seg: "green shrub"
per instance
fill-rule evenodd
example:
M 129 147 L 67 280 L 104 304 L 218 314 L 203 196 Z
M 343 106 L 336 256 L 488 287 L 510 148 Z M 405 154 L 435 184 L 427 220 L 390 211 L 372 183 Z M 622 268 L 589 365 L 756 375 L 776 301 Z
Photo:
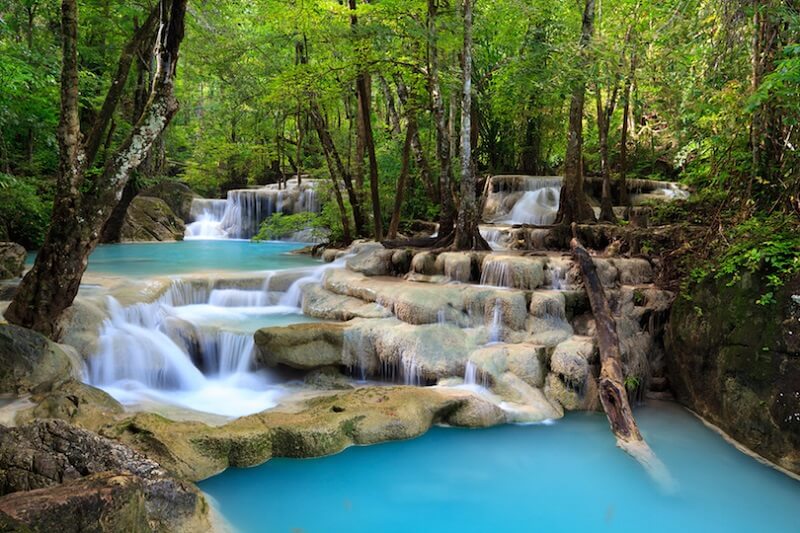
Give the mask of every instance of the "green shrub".
M 289 237 L 295 233 L 303 230 L 310 229 L 315 237 L 324 237 L 325 233 L 322 228 L 320 214 L 308 212 L 302 212 L 300 213 L 286 215 L 282 213 L 276 213 L 271 216 L 262 222 L 259 231 L 252 239 L 256 241 L 271 240 L 277 240 Z
M 0 240 L 6 240 L 16 242 L 30 250 L 38 248 L 43 242 L 48 228 L 52 206 L 52 202 L 46 193 L 41 195 L 36 184 L 27 179 L 18 178 L 7 174 L 0 173 Z

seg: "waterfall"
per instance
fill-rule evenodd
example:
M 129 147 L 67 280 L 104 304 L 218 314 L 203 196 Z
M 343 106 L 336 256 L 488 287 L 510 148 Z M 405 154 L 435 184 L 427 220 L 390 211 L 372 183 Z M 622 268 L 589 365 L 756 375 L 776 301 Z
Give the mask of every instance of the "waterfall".
M 331 269 L 344 267 L 348 258 L 352 256 L 352 253 L 337 259 L 330 263 L 322 265 L 311 270 L 309 274 L 298 279 L 291 284 L 287 291 L 283 294 L 279 300 L 279 305 L 297 308 L 302 308 L 303 288 L 308 284 L 321 282 L 325 273 Z
M 495 303 L 493 313 L 493 317 L 489 332 L 489 344 L 502 342 L 502 313 L 500 300 L 498 299 Z
M 216 289 L 211 291 L 208 301 L 208 305 L 224 307 L 262 307 L 267 305 L 268 301 L 268 295 L 266 291 L 258 291 L 235 289 Z
M 317 183 L 311 179 L 298 187 L 295 182 L 288 183 L 286 189 L 278 189 L 275 184 L 256 189 L 236 189 L 228 191 L 226 200 L 193 199 L 191 213 L 193 222 L 187 225 L 185 238 L 194 239 L 216 239 L 221 238 L 248 239 L 257 233 L 263 221 L 275 213 L 319 212 L 321 208 L 315 188 Z
M 513 277 L 508 263 L 492 256 L 487 256 L 483 263 L 482 268 L 480 283 L 482 285 L 501 287 L 513 287 Z
M 515 204 L 507 218 L 502 221 L 506 223 L 513 224 L 549 225 L 554 223 L 558 210 L 560 195 L 560 189 L 553 187 L 548 187 L 526 192 L 522 196 Z
M 157 300 L 151 303 L 140 303 L 125 307 L 112 297 L 108 299 L 109 318 L 101 326 L 97 351 L 88 361 L 89 383 L 107 391 L 123 403 L 161 402 L 225 416 L 242 416 L 273 407 L 282 389 L 274 385 L 267 370 L 254 371 L 254 329 L 265 322 L 261 319 L 254 322 L 249 318 L 296 313 L 296 309 L 270 305 L 269 283 L 272 273 L 267 273 L 263 280 L 253 280 L 251 289 L 224 288 L 225 280 L 175 280 Z
M 445 309 L 439 309 L 437 312 L 437 325 L 442 326 L 447 326 L 446 313 Z
M 465 368 L 464 383 L 466 385 L 476 385 L 481 387 L 488 388 L 488 380 L 486 374 L 482 371 L 471 361 L 467 361 Z

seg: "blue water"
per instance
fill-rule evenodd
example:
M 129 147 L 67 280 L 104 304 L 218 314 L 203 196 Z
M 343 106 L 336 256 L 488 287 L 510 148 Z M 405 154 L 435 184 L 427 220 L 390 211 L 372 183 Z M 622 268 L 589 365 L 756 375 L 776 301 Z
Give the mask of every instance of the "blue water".
M 180 242 L 160 243 L 132 243 L 101 245 L 91 254 L 87 272 L 135 277 L 144 277 L 217 270 L 236 271 L 270 270 L 301 267 L 316 264 L 315 260 L 305 255 L 289 255 L 288 252 L 304 247 L 302 243 L 270 242 L 258 243 L 241 240 L 193 240 Z M 28 256 L 28 265 L 32 264 L 35 257 L 33 253 Z
M 742 454 L 675 404 L 658 403 L 638 410 L 636 414 L 646 439 L 679 484 L 676 493 L 666 494 L 636 462 L 617 448 L 602 414 L 571 414 L 553 425 L 500 427 L 482 430 L 436 428 L 416 440 L 348 449 L 335 456 L 306 460 L 276 459 L 254 469 L 231 469 L 199 485 L 217 501 L 225 518 L 241 532 L 331 533 L 336 532 L 627 532 L 779 533 L 800 531 L 800 483 Z

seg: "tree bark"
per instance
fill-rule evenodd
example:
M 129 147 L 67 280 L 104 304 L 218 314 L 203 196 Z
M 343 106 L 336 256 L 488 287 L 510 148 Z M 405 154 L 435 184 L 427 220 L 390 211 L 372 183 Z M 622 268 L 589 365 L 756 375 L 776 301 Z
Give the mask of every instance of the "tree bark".
M 433 116 L 436 129 L 436 151 L 439 168 L 438 190 L 441 209 L 439 236 L 446 236 L 453 231 L 455 212 L 451 186 L 452 164 L 449 154 L 449 138 L 439 75 L 438 44 L 437 18 L 438 10 L 437 0 L 428 0 L 428 13 L 427 20 L 428 38 L 429 72 L 428 87 L 431 95 Z
M 417 128 L 416 118 L 414 110 L 409 110 L 407 129 L 401 157 L 401 167 L 396 189 L 394 207 L 388 233 L 388 239 L 396 239 L 399 228 L 404 197 L 408 179 L 410 163 L 410 154 L 413 141 Z
M 145 22 L 136 31 L 121 53 L 116 72 L 108 92 L 90 132 L 87 137 L 84 150 L 85 154 L 84 164 L 88 169 L 92 165 L 103 140 L 105 131 L 116 109 L 124 90 L 131 66 L 138 52 L 154 33 L 159 17 L 158 8 L 154 8 L 150 13 Z
M 601 368 L 598 386 L 600 400 L 618 445 L 643 465 L 653 477 L 667 488 L 672 488 L 674 483 L 665 467 L 643 439 L 633 415 L 625 388 L 619 341 L 615 321 L 594 263 L 590 255 L 575 237 L 576 227 L 574 222 L 572 226 L 573 237 L 571 244 L 573 258 L 579 265 L 596 324 L 596 335 L 600 356 Z
M 632 89 L 636 68 L 637 57 L 635 48 L 631 50 L 630 61 L 630 67 L 629 74 L 625 81 L 624 94 L 624 101 L 622 117 L 622 121 L 620 145 L 620 167 L 619 190 L 619 199 L 621 204 L 630 208 L 630 200 L 627 185 L 627 148 L 630 117 L 630 102 L 632 94 Z
M 611 175 L 609 157 L 609 144 L 608 140 L 610 124 L 616 101 L 616 93 L 617 89 L 615 88 L 606 106 L 603 105 L 601 89 L 599 85 L 596 88 L 596 107 L 600 157 L 602 184 L 600 220 L 607 222 L 616 222 L 616 217 L 613 210 L 613 201 L 611 191 Z
M 340 213 L 344 239 L 347 243 L 351 242 L 352 238 L 347 210 L 342 197 L 339 182 L 340 178 L 345 184 L 354 214 L 354 219 L 356 223 L 356 232 L 360 233 L 358 229 L 359 220 L 355 215 L 358 204 L 350 177 L 343 164 L 325 124 L 324 118 L 316 102 L 312 100 L 310 110 L 310 114 L 319 138 L 326 160 L 332 182 L 334 193 Z M 355 200 L 356 204 L 352 205 Z
M 78 110 L 77 7 L 75 0 L 62 0 L 62 40 L 61 115 L 58 133 L 60 153 L 59 176 L 50 228 L 32 269 L 27 273 L 5 314 L 9 322 L 36 330 L 52 338 L 60 335 L 60 319 L 65 309 L 71 305 L 77 292 L 90 254 L 98 243 L 102 228 L 119 199 L 130 176 L 147 155 L 153 143 L 168 124 L 178 107 L 174 94 L 174 80 L 180 44 L 183 38 L 186 0 L 160 1 L 159 6 L 161 32 L 159 36 L 157 73 L 145 113 L 118 150 L 107 162 L 101 174 L 89 183 L 88 187 L 81 187 L 84 179 Z
M 489 246 L 480 234 L 479 225 L 481 215 L 478 211 L 478 203 L 476 197 L 476 181 L 472 158 L 472 54 L 473 40 L 472 36 L 473 16 L 473 0 L 464 0 L 463 8 L 464 36 L 462 52 L 463 60 L 463 87 L 461 101 L 460 153 L 461 159 L 461 196 L 453 248 L 459 250 L 488 250 Z
M 783 138 L 782 116 L 773 99 L 767 98 L 757 106 L 752 115 L 751 130 L 752 169 L 748 189 L 748 197 L 752 197 L 753 193 L 775 185 L 779 178 L 778 174 L 783 156 L 784 143 Z M 775 58 L 781 46 L 781 22 L 776 12 L 775 0 L 752 0 L 754 13 L 753 18 L 752 68 L 751 81 L 753 94 L 758 91 L 765 77 L 775 69 Z
M 371 199 L 373 215 L 374 237 L 377 242 L 383 240 L 383 222 L 380 203 L 380 197 L 378 173 L 378 168 L 371 122 L 370 93 L 366 75 L 362 75 L 357 78 L 358 96 L 358 101 L 360 108 L 360 127 L 363 131 L 364 141 L 366 148 L 369 161 Z
M 585 97 L 586 82 L 582 75 L 574 88 L 571 100 L 569 118 L 569 129 L 564 168 L 564 181 L 561 192 L 559 209 L 556 221 L 565 224 L 576 222 L 595 221 L 594 213 L 586 197 L 584 190 L 582 147 L 583 114 Z M 586 0 L 582 23 L 582 33 L 579 45 L 579 53 L 582 70 L 588 66 L 588 50 L 593 34 L 595 7 L 595 0 Z
M 427 159 L 420 137 L 418 128 L 416 128 L 412 140 L 412 149 L 414 153 L 415 164 L 427 193 L 430 198 L 439 198 L 439 192 Z M 402 79 L 398 75 L 396 82 L 398 96 L 403 107 L 407 109 L 411 106 L 411 95 L 408 94 L 408 90 Z M 418 124 L 416 110 L 410 110 L 406 113 L 413 113 L 413 120 Z M 407 120 L 411 120 L 411 114 Z

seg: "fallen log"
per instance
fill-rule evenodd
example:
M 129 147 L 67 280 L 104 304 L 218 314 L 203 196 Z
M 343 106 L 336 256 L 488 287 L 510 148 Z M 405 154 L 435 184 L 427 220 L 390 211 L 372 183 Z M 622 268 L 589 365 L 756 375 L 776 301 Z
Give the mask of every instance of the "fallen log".
M 592 258 L 575 236 L 576 228 L 573 223 L 573 237 L 570 243 L 573 257 L 579 266 L 595 320 L 601 367 L 598 385 L 600 400 L 607 417 L 618 446 L 640 462 L 652 476 L 666 488 L 672 488 L 674 484 L 666 468 L 650 448 L 643 438 L 633 415 L 625 388 L 619 339 L 614 318 Z

